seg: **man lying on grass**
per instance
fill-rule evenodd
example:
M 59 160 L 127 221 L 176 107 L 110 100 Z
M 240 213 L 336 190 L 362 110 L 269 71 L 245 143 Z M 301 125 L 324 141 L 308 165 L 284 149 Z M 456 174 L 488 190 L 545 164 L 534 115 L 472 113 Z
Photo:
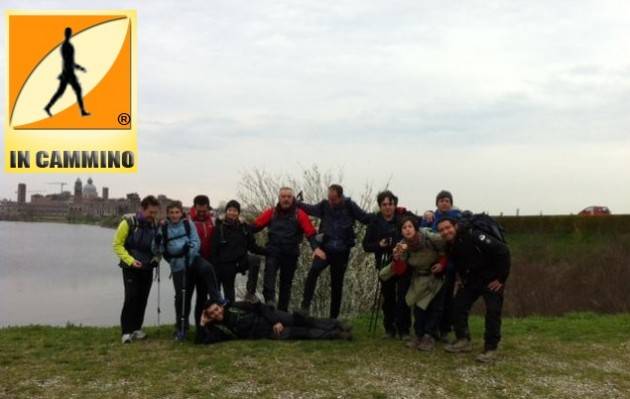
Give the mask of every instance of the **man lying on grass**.
M 204 327 L 201 342 L 206 344 L 235 339 L 280 339 L 284 340 L 295 339 L 345 339 L 349 340 L 352 338 L 351 327 L 335 319 L 319 319 L 277 310 L 272 306 L 261 303 L 237 302 L 230 304 L 222 305 L 213 300 L 208 301 L 202 314 L 201 323 Z

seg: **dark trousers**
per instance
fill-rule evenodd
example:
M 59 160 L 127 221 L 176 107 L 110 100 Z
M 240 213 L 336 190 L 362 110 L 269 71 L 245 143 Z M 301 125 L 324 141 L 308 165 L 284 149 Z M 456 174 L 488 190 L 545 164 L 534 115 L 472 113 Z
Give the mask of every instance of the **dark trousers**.
M 426 334 L 438 339 L 438 326 L 442 317 L 444 302 L 445 286 L 443 286 L 429 304 L 426 310 L 414 305 L 414 329 L 416 337 L 420 338 Z
M 215 270 L 219 286 L 223 289 L 223 293 L 225 298 L 231 303 L 235 303 L 235 280 L 237 272 L 237 263 L 226 263 L 224 264 L 220 264 L 216 266 Z
M 276 314 L 285 328 L 281 335 L 272 337 L 278 339 L 332 339 L 339 338 L 339 334 L 342 329 L 341 323 L 335 319 L 320 319 L 293 314 L 282 311 L 276 311 Z
M 200 325 L 200 320 L 204 305 L 208 298 L 218 301 L 222 299 L 220 294 L 214 269 L 211 264 L 201 257 L 199 255 L 186 270 L 175 272 L 172 275 L 175 292 L 175 301 L 176 329 L 181 329 L 182 309 L 182 303 L 184 287 L 184 276 L 185 278 L 185 290 L 184 321 L 184 326 L 187 331 L 189 324 L 189 317 L 193 292 L 196 288 L 197 291 L 194 316 L 197 329 Z
M 309 309 L 314 295 L 318 277 L 324 269 L 330 266 L 330 285 L 331 291 L 330 318 L 335 319 L 338 317 L 340 311 L 343 292 L 343 286 L 344 278 L 347 267 L 350 251 L 345 251 L 336 253 L 330 252 L 326 252 L 326 260 L 315 258 L 308 273 L 304 288 L 302 307 L 304 309 Z
M 259 257 L 251 255 L 248 255 L 247 261 L 248 263 L 247 272 L 247 276 L 246 289 L 249 294 L 255 295 L 258 283 L 260 264 L 261 262 Z
M 136 269 L 126 266 L 122 268 L 122 273 L 124 285 L 124 302 L 121 314 L 121 324 L 122 334 L 129 334 L 142 328 L 147 303 L 153 279 L 153 270 Z
M 454 292 L 456 277 L 455 269 L 449 263 L 445 277 L 443 289 L 445 291 L 443 297 L 443 311 L 440 322 L 439 329 L 441 335 L 445 335 L 451 332 L 453 328 Z
M 503 301 L 503 293 L 494 292 L 488 289 L 487 284 L 477 283 L 472 284 L 468 284 L 458 290 L 454 302 L 454 320 L 455 332 L 458 339 L 466 338 L 470 339 L 468 323 L 469 312 L 473 305 L 479 297 L 483 298 L 486 307 L 484 340 L 485 340 L 485 350 L 492 350 L 496 349 L 501 338 L 501 316 Z
M 400 336 L 409 334 L 411 323 L 411 309 L 406 305 L 405 297 L 410 285 L 410 276 L 407 274 L 399 277 L 393 277 L 386 281 L 381 283 L 383 302 L 382 306 L 384 319 L 384 327 L 387 332 L 394 334 L 398 333 Z
M 85 112 L 82 95 L 82 90 L 80 85 L 75 75 L 74 74 L 66 76 L 67 75 L 62 74 L 59 78 L 60 83 L 58 88 L 49 102 L 46 107 L 48 109 L 52 107 L 56 102 L 63 94 L 68 84 L 70 84 L 76 95 L 77 101 L 81 111 Z
M 297 256 L 293 255 L 271 255 L 266 258 L 265 267 L 263 287 L 263 295 L 266 303 L 275 303 L 275 291 L 277 274 L 280 273 L 279 288 L 279 293 L 277 309 L 287 311 L 291 296 L 292 283 L 297 265 Z

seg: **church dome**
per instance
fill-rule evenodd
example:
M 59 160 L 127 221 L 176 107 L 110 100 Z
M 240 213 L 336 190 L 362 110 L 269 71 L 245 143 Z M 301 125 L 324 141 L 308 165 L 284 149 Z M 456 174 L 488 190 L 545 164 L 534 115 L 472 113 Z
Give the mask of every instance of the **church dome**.
M 87 183 L 83 188 L 82 193 L 84 198 L 98 198 L 98 194 L 97 189 L 93 182 L 92 178 L 87 179 Z

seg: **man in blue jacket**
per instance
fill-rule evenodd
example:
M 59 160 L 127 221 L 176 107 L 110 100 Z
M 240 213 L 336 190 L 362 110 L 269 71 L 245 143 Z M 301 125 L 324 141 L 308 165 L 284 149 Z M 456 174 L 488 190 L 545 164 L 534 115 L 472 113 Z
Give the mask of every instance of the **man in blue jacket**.
M 435 212 L 429 211 L 425 212 L 421 222 L 421 227 L 430 227 L 434 232 L 438 231 L 437 226 L 442 219 L 448 218 L 453 220 L 457 220 L 461 219 L 461 211 L 453 206 L 453 197 L 450 191 L 442 190 L 436 196 L 436 208 Z M 441 341 L 447 343 L 449 334 L 453 329 L 453 299 L 455 288 L 456 273 L 455 272 L 455 265 L 450 260 L 446 269 L 444 286 L 445 292 L 442 318 L 439 328 Z
M 325 259 L 315 257 L 308 273 L 304 288 L 303 300 L 301 307 L 303 313 L 308 314 L 316 286 L 318 277 L 324 269 L 330 266 L 331 293 L 330 318 L 335 320 L 340 312 L 343 288 L 343 282 L 349 259 L 350 251 L 355 244 L 356 238 L 354 230 L 354 222 L 358 221 L 366 225 L 370 223 L 371 217 L 348 197 L 344 197 L 342 185 L 334 184 L 328 188 L 328 199 L 312 205 L 299 202 L 298 206 L 310 216 L 316 217 L 321 220 L 318 236 L 321 240 L 321 245 L 326 255 Z

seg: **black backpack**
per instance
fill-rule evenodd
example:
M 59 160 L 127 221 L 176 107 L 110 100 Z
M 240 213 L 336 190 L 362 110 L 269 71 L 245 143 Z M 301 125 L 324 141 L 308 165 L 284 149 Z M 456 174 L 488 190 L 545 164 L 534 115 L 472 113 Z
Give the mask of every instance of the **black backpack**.
M 179 253 L 170 253 L 167 248 L 167 242 L 184 237 L 190 238 L 191 232 L 191 225 L 189 219 L 184 219 L 185 235 L 181 235 L 173 237 L 168 237 L 168 232 L 167 223 L 165 223 L 161 226 L 162 238 L 164 246 L 164 251 L 163 256 L 165 260 L 170 261 L 171 259 L 180 257 L 187 256 L 190 248 L 187 244 Z
M 478 230 L 483 232 L 503 243 L 506 243 L 505 230 L 496 220 L 486 213 L 474 214 L 469 211 L 462 212 L 459 224 L 468 230 Z

